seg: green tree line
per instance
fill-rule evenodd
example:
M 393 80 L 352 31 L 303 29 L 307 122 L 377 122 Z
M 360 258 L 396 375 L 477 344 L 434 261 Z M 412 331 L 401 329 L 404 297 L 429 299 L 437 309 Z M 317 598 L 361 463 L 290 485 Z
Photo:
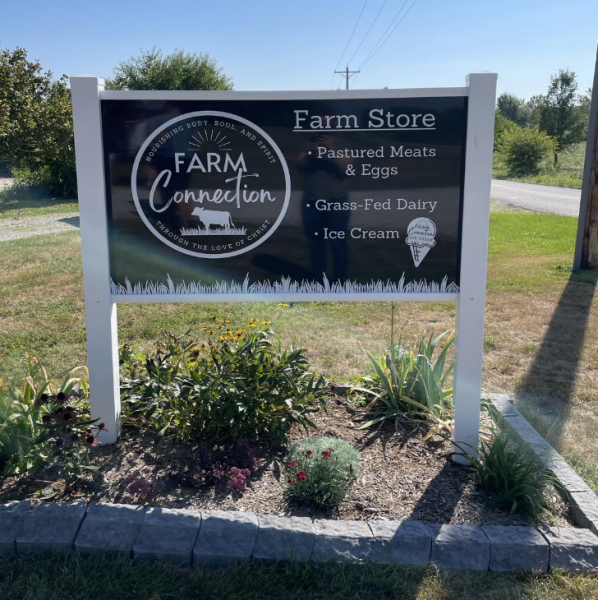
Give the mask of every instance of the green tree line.
M 553 169 L 558 167 L 560 155 L 573 145 L 586 140 L 590 113 L 591 90 L 579 94 L 576 74 L 568 70 L 560 70 L 557 74 L 552 76 L 546 93 L 533 96 L 527 101 L 509 93 L 504 93 L 498 96 L 495 126 L 495 151 L 500 159 L 504 161 L 510 175 L 515 176 L 533 175 L 538 173 L 541 163 L 550 155 Z
M 67 75 L 55 79 L 53 72 L 45 71 L 38 60 L 30 60 L 24 48 L 4 49 L 0 48 L 0 169 L 12 174 L 24 185 L 41 188 L 56 196 L 76 197 L 75 158 L 70 91 Z M 591 92 L 579 93 L 575 72 L 561 69 L 551 80 L 546 93 L 534 96 L 527 101 L 509 93 L 500 94 L 497 103 L 495 135 L 495 155 L 506 167 L 509 175 L 514 177 L 537 174 L 542 162 L 551 157 L 553 168 L 558 165 L 560 154 L 574 144 L 585 141 L 588 127 Z M 207 53 L 185 53 L 182 49 L 166 55 L 154 47 L 118 64 L 114 69 L 113 77 L 106 82 L 107 89 L 134 90 L 162 89 L 167 90 L 232 90 L 232 82 Z
M 70 90 L 66 74 L 56 79 L 51 71 L 45 71 L 38 60 L 30 60 L 25 49 L 17 47 L 13 50 L 0 48 L 0 169 L 15 176 L 18 183 L 31 187 L 42 188 L 54 196 L 76 197 L 75 155 Z M 186 53 L 180 50 L 165 56 L 154 47 L 118 64 L 114 69 L 114 76 L 106 82 L 107 89 L 134 90 L 160 89 L 165 90 L 228 90 L 233 88 L 232 81 L 207 53 Z

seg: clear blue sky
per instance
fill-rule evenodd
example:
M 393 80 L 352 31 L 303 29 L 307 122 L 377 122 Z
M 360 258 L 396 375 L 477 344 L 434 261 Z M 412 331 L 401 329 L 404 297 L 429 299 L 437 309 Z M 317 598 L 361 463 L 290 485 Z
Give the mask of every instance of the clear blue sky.
M 192 52 L 208 51 L 234 80 L 236 90 L 297 89 L 330 89 L 331 77 L 364 4 L 364 0 L 175 0 L 103 0 L 94 3 L 83 0 L 5 0 L 0 6 L 0 48 L 21 46 L 57 74 L 92 74 L 109 78 L 116 63 L 155 45 L 167 53 L 177 48 Z M 499 72 L 499 92 L 509 91 L 525 97 L 546 91 L 550 75 L 565 67 L 577 72 L 581 91 L 591 86 L 598 33 L 598 5 L 596 0 L 416 0 L 416 4 L 376 55 L 363 68 L 355 83 L 355 88 L 460 86 L 468 72 L 483 70 Z M 381 7 L 380 15 L 349 66 L 359 68 L 405 0 L 368 0 L 352 41 L 340 67 L 344 67 L 358 47 Z M 403 14 L 415 0 L 407 0 Z M 343 81 L 337 76 L 334 83 L 337 88 Z

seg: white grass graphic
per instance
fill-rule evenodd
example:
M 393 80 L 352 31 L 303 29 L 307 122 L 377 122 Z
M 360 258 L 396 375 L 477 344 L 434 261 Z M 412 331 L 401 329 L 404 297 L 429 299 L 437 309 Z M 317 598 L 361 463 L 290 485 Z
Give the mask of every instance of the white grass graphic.
M 366 284 L 349 281 L 332 283 L 324 276 L 323 283 L 307 280 L 295 281 L 288 277 L 283 277 L 278 281 L 267 281 L 250 283 L 248 274 L 242 282 L 234 281 L 230 282 L 222 281 L 211 284 L 206 284 L 194 281 L 175 284 L 167 273 L 167 283 L 151 281 L 132 283 L 127 277 L 124 284 L 116 283 L 111 279 L 111 295 L 152 295 L 175 294 L 263 294 L 302 293 L 306 294 L 333 293 L 341 294 L 356 293 L 459 293 L 459 286 L 454 282 L 448 283 L 448 276 L 444 276 L 441 282 L 428 282 L 424 279 L 409 282 L 405 282 L 404 273 L 398 282 L 377 280 Z
M 246 227 L 234 227 L 214 229 L 207 230 L 197 227 L 193 228 L 181 228 L 180 230 L 181 236 L 203 236 L 210 235 L 208 236 L 217 235 L 237 235 L 242 236 L 246 235 Z

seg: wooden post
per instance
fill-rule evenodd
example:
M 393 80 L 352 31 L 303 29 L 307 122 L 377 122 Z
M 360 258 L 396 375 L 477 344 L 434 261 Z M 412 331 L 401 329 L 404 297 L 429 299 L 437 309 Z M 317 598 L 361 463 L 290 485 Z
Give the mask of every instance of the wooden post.
M 598 53 L 597 55 L 592 94 L 585 160 L 583 175 L 581 199 L 576 246 L 573 269 L 574 271 L 598 268 Z

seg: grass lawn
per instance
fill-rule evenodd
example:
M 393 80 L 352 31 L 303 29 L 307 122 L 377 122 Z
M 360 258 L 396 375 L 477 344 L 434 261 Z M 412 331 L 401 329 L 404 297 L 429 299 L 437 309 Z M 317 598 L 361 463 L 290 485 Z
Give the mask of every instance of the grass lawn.
M 571 460 L 591 486 L 598 483 L 598 352 L 598 312 L 594 295 L 598 272 L 571 274 L 576 225 L 575 218 L 547 214 L 509 211 L 491 213 L 484 377 L 486 391 L 504 391 L 516 396 L 521 410 L 544 435 Z M 53 374 L 86 362 L 84 319 L 79 232 L 75 231 L 0 243 L 0 264 L 11 266 L 0 271 L 0 377 L 18 384 L 24 375 L 26 351 L 38 356 Z M 272 303 L 124 304 L 119 306 L 119 332 L 121 341 L 135 342 L 147 347 L 166 329 L 181 333 L 191 329 L 201 338 L 199 328 L 217 318 L 230 318 L 233 326 L 244 326 L 251 317 L 270 320 L 283 341 L 306 347 L 314 368 L 330 378 L 345 380 L 368 372 L 368 362 L 361 347 L 380 353 L 390 340 L 390 303 L 313 302 L 282 306 Z M 396 322 L 407 342 L 413 341 L 422 329 L 441 331 L 455 326 L 455 304 L 406 302 L 396 305 Z
M 0 597 L 4 600 L 216 600 L 376 600 L 384 599 L 453 600 L 587 600 L 598 597 L 598 578 L 569 576 L 556 573 L 549 575 L 477 574 L 453 574 L 394 567 L 385 569 L 367 565 L 347 566 L 290 565 L 285 567 L 265 566 L 248 566 L 212 571 L 197 569 L 179 569 L 166 563 L 134 563 L 117 557 L 97 556 L 91 560 L 72 554 L 0 560 Z
M 506 391 L 514 396 L 525 415 L 552 444 L 562 451 L 591 486 L 598 490 L 598 312 L 594 293 L 598 272 L 571 274 L 576 218 L 508 210 L 491 214 L 484 378 L 486 391 Z M 252 567 L 228 571 L 226 576 L 193 570 L 179 572 L 168 566 L 136 566 L 113 560 L 90 563 L 79 558 L 32 560 L 22 558 L 0 567 L 0 598 L 116 598 L 209 598 L 488 598 L 505 599 L 598 598 L 598 583 L 595 578 L 552 576 L 457 576 L 392 569 L 382 572 L 371 567 L 319 569 L 301 566 L 280 569 Z M 37 354 L 53 374 L 86 362 L 79 233 L 75 231 L 0 243 L 0 264 L 11 266 L 0 271 L 0 377 L 18 384 L 25 373 L 24 353 Z M 369 372 L 361 346 L 379 354 L 390 340 L 390 303 L 313 302 L 292 305 L 236 303 L 137 305 L 119 305 L 119 331 L 121 340 L 148 346 L 166 329 L 181 333 L 191 329 L 200 337 L 199 327 L 221 316 L 231 319 L 233 326 L 246 324 L 251 317 L 269 319 L 284 342 L 305 346 L 314 368 L 329 377 L 344 380 Z M 455 304 L 406 302 L 396 305 L 396 320 L 405 340 L 411 343 L 422 329 L 441 331 L 455 326 Z

